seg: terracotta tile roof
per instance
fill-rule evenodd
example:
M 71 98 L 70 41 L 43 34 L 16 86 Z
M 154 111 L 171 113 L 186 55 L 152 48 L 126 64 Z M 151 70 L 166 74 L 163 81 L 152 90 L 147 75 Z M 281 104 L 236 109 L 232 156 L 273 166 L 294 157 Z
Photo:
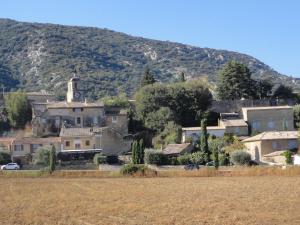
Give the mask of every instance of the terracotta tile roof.
M 182 130 L 185 131 L 201 131 L 201 127 L 183 127 Z M 208 126 L 206 127 L 208 131 L 211 130 L 225 130 L 225 127 L 219 126 Z
M 298 139 L 298 131 L 272 131 L 268 132 L 264 132 L 260 134 L 256 135 L 252 137 L 250 137 L 242 141 L 243 142 L 261 141 L 262 140 L 270 140 L 293 139 Z
M 286 151 L 277 151 L 264 155 L 262 156 L 264 157 L 271 157 L 278 156 L 282 156 L 282 154 Z
M 103 127 L 99 128 L 65 128 L 61 129 L 60 136 L 61 137 L 82 137 L 93 136 L 96 132 L 100 132 L 104 130 L 105 128 L 106 127 Z
M 55 143 L 59 143 L 61 142 L 61 138 L 59 137 L 55 137 L 39 138 L 29 137 L 27 138 L 16 138 L 14 141 L 14 143 L 32 144 L 46 144 Z
M 267 106 L 263 107 L 242 107 L 242 110 L 250 111 L 251 110 L 269 110 L 284 109 L 293 109 L 293 107 L 289 106 Z
M 103 104 L 101 103 L 94 103 L 78 102 L 70 102 L 72 103 L 64 102 L 51 102 L 47 103 L 47 108 L 98 108 L 103 107 Z
M 163 151 L 164 154 L 179 154 L 186 150 L 188 149 L 186 148 L 191 148 L 192 151 L 192 144 L 188 143 L 184 143 L 182 144 L 168 144 L 164 150 Z
M 248 124 L 242 119 L 223 119 L 222 122 L 223 123 L 225 127 L 248 127 Z

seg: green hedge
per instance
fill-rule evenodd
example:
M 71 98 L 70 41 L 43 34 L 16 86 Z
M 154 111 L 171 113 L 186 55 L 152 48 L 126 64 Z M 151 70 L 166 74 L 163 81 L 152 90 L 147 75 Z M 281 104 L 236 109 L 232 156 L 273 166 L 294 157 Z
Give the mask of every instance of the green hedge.
M 165 165 L 169 163 L 168 157 L 162 153 L 162 152 L 158 150 L 148 149 L 149 150 L 145 150 L 144 162 L 148 164 L 163 165 Z

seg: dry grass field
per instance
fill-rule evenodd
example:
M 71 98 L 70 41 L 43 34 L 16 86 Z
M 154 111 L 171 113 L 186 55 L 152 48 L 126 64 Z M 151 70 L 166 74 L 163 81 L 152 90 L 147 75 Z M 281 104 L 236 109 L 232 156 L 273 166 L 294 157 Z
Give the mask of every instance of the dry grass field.
M 300 177 L 279 177 L 266 176 L 262 177 L 195 177 L 161 178 L 0 178 L 0 224 L 76 224 L 80 225 L 97 224 L 221 224 L 300 224 Z

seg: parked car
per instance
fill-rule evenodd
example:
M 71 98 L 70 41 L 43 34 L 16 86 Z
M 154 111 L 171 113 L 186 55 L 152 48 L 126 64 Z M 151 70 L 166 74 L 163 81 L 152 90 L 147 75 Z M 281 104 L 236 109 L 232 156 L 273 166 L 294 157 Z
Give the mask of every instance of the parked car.
M 188 164 L 184 166 L 184 169 L 187 170 L 192 170 L 197 169 L 198 170 L 199 169 L 199 165 L 195 164 Z
M 3 165 L 1 166 L 1 170 L 19 170 L 20 168 L 20 166 L 16 163 L 9 163 L 5 165 Z

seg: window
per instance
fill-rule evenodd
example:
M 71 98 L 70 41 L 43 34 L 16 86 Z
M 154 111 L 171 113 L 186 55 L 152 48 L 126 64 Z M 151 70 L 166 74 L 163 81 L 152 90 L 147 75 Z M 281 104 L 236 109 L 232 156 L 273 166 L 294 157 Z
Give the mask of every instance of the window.
M 81 149 L 81 147 L 80 143 L 75 143 L 75 149 Z
M 117 116 L 112 116 L 112 122 L 115 123 L 117 122 Z
M 260 128 L 260 122 L 258 121 L 253 121 L 252 124 L 252 128 L 255 130 L 259 130 Z
M 40 144 L 31 144 L 31 152 L 34 153 L 41 147 L 44 145 Z
M 235 133 L 238 134 L 240 133 L 240 128 L 239 127 L 235 127 Z
M 77 124 L 81 124 L 81 118 L 79 117 L 78 116 L 76 120 Z
M 83 108 L 73 108 L 73 112 L 78 112 L 76 113 L 81 112 L 83 111 Z
M 70 147 L 70 141 L 66 141 L 65 143 L 66 147 Z
M 272 144 L 273 151 L 274 149 L 275 151 L 278 147 L 278 145 L 277 141 L 273 141 Z
M 86 146 L 90 146 L 90 141 L 88 140 L 86 140 L 85 143 Z
M 288 140 L 288 143 L 289 149 L 293 149 L 297 148 L 297 140 Z
M 15 145 L 15 151 L 23 151 L 23 145 L 22 144 L 19 144 Z
M 275 123 L 273 121 L 269 121 L 267 125 L 269 127 L 267 128 L 274 129 L 275 127 Z

